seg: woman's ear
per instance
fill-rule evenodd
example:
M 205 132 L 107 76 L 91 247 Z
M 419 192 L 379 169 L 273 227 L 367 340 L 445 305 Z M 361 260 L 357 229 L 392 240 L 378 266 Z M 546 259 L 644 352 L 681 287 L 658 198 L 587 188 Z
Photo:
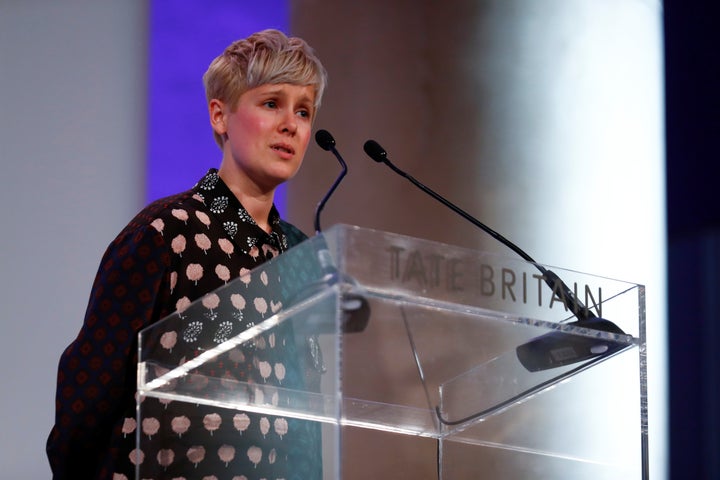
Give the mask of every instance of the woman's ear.
M 217 99 L 213 99 L 208 103 L 210 122 L 214 132 L 223 137 L 227 131 L 225 103 Z

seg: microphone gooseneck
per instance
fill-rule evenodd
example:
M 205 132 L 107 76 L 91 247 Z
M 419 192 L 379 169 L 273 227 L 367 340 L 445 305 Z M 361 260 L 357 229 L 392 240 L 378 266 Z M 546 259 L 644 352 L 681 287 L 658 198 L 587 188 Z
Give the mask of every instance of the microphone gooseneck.
M 627 347 L 625 343 L 607 339 L 573 335 L 558 331 L 553 331 L 532 339 L 525 343 L 516 347 L 516 356 L 525 369 L 531 372 L 546 370 L 585 361 L 589 361 L 555 377 L 540 383 L 492 407 L 459 419 L 449 419 L 444 417 L 438 405 L 435 409 L 439 421 L 445 425 L 459 425 L 503 409 L 528 395 L 538 392 L 562 378 L 583 370 L 599 359 L 616 353 Z M 579 301 L 576 296 L 562 280 L 553 272 L 540 265 L 520 248 L 475 218 L 394 165 L 387 157 L 387 153 L 375 140 L 368 140 L 364 145 L 364 152 L 376 162 L 385 164 L 395 172 L 509 248 L 540 271 L 543 279 L 553 292 L 559 291 L 562 301 L 578 320 L 569 324 L 617 334 L 625 334 L 622 330 L 612 322 L 598 317 Z
M 317 260 L 323 277 L 318 281 L 310 283 L 301 293 L 306 297 L 312 295 L 314 291 L 338 284 L 343 284 L 340 307 L 342 314 L 341 324 L 343 332 L 350 333 L 363 331 L 368 324 L 370 313 L 370 306 L 363 290 L 352 277 L 340 271 L 334 266 L 330 252 L 324 242 L 317 252 Z M 342 170 L 328 191 L 318 204 L 316 209 L 314 224 L 316 234 L 321 234 L 320 215 L 326 203 L 347 173 L 347 165 L 335 146 L 336 142 L 332 135 L 326 130 L 320 129 L 315 133 L 315 139 L 319 147 L 327 151 L 331 151 L 341 166 Z
M 581 303 L 569 288 L 556 274 L 539 264 L 529 255 L 516 245 L 491 228 L 484 224 L 474 217 L 429 188 L 396 166 L 388 159 L 386 150 L 374 140 L 367 140 L 364 145 L 363 149 L 370 158 L 379 163 L 383 163 L 426 193 L 481 229 L 516 253 L 522 258 L 536 267 L 540 272 L 547 285 L 554 291 L 559 288 L 564 298 L 565 304 L 579 320 L 589 320 L 596 317 L 589 309 Z
M 317 205 L 315 213 L 314 226 L 316 233 L 321 233 L 320 216 L 325 205 L 340 183 L 347 173 L 347 165 L 335 146 L 336 144 L 335 139 L 327 130 L 321 129 L 316 132 L 315 137 L 316 143 L 324 150 L 332 152 L 340 164 L 342 169 L 341 172 L 325 195 Z

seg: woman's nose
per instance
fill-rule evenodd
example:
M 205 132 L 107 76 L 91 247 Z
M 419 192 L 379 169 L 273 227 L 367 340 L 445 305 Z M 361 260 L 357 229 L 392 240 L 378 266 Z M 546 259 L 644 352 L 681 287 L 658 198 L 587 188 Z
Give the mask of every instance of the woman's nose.
M 285 112 L 281 121 L 280 128 L 282 132 L 287 132 L 292 134 L 296 133 L 298 127 L 297 123 L 297 119 L 294 112 Z

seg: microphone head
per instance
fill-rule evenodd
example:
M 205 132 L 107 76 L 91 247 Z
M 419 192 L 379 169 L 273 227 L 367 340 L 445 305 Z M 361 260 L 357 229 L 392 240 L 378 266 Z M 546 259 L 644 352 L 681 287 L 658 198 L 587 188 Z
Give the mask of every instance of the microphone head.
M 376 141 L 372 140 L 365 141 L 364 148 L 366 154 L 371 158 L 377 162 L 382 163 L 386 161 L 387 157 L 387 153 L 383 147 L 379 145 Z
M 329 151 L 335 146 L 336 142 L 332 135 L 326 130 L 321 129 L 316 132 L 315 137 L 316 142 L 323 150 Z

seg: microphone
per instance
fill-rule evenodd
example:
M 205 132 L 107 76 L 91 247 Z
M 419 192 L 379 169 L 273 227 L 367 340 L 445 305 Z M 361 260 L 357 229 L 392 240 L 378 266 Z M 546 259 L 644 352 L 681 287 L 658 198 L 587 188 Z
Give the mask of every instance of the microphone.
M 388 159 L 386 150 L 375 140 L 367 140 L 363 148 L 366 154 L 376 162 L 384 164 L 417 187 L 496 239 L 539 270 L 543 279 L 553 292 L 560 290 L 564 304 L 578 320 L 568 324 L 571 325 L 620 334 L 625 334 L 618 326 L 607 320 L 598 317 L 576 297 L 570 289 L 555 273 L 539 264 L 519 247 L 501 235 L 396 166 Z M 574 363 L 616 351 L 620 345 L 613 342 L 597 339 L 584 338 L 556 332 L 552 332 L 519 346 L 516 350 L 518 358 L 525 368 L 531 371 L 538 371 Z
M 321 212 L 329 199 L 347 173 L 347 165 L 338 151 L 335 146 L 336 144 L 335 140 L 331 134 L 326 130 L 321 129 L 316 132 L 315 139 L 317 144 L 324 150 L 332 152 L 340 164 L 342 169 L 340 173 L 328 191 L 318 204 L 316 208 L 315 215 L 314 226 L 316 233 L 321 233 L 320 218 Z
M 317 252 L 317 259 L 322 275 L 321 279 L 306 285 L 300 293 L 306 298 L 315 294 L 324 288 L 340 283 L 344 285 L 341 293 L 342 327 L 344 332 L 358 332 L 364 330 L 369 320 L 370 308 L 367 300 L 354 279 L 349 276 L 338 271 L 333 264 L 331 254 L 323 240 L 323 244 Z M 318 204 L 315 213 L 314 227 L 317 234 L 321 233 L 320 214 L 327 202 L 347 173 L 347 165 L 335 146 L 336 142 L 332 135 L 326 130 L 321 129 L 316 132 L 315 139 L 318 145 L 324 150 L 332 152 L 340 164 L 342 169 L 330 188 Z M 320 323 L 314 322 L 315 327 L 320 331 L 325 331 L 319 328 Z

